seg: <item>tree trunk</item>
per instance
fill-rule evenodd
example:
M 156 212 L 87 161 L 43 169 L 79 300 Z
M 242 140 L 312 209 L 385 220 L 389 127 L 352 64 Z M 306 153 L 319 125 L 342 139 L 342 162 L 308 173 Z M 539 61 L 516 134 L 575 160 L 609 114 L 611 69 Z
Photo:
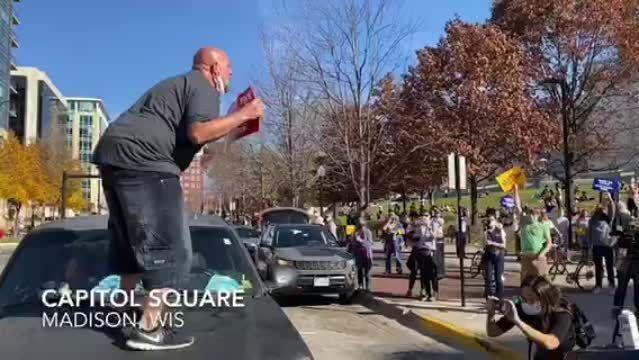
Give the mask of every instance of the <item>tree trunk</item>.
M 435 191 L 433 190 L 429 190 L 428 194 L 429 198 L 429 207 L 431 208 L 435 206 L 435 202 L 434 197 Z
M 22 207 L 20 203 L 17 203 L 14 205 L 16 210 L 14 216 L 14 236 L 17 236 L 19 231 L 19 217 L 21 209 L 21 207 Z
M 36 217 L 35 207 L 33 204 L 31 207 L 31 225 L 30 223 L 32 230 L 35 226 L 35 215 Z
M 406 194 L 405 189 L 402 189 L 402 198 L 403 212 L 406 213 Z
M 475 225 L 476 224 L 477 216 L 477 206 L 478 198 L 477 179 L 474 175 L 469 177 L 470 186 L 471 208 L 471 225 Z
M 366 209 L 367 205 L 367 191 L 366 178 L 367 180 L 366 171 L 366 165 L 362 162 L 360 162 L 359 191 L 359 203 L 360 213 Z M 363 151 L 364 150 L 360 151 L 360 155 L 363 155 Z M 364 157 L 360 157 L 360 159 L 362 158 Z

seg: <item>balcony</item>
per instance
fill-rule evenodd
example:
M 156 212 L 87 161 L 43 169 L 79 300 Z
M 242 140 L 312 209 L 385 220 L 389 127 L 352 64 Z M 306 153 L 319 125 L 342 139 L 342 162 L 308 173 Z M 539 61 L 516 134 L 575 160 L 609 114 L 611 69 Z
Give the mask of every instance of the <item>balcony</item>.
M 13 26 L 17 26 L 20 25 L 20 21 L 17 16 L 15 12 L 13 12 L 12 15 L 12 24 Z
M 16 35 L 12 35 L 11 38 L 11 46 L 14 48 L 19 48 L 19 43 L 16 37 L 14 36 Z
M 10 62 L 11 70 L 17 70 L 17 63 L 14 55 L 12 54 L 10 57 Z

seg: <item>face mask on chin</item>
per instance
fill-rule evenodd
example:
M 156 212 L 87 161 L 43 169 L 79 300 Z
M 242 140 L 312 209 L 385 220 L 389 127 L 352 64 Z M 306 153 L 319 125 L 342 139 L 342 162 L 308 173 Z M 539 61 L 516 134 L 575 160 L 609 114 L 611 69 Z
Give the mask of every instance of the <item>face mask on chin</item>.
M 215 79 L 216 91 L 220 94 L 218 95 L 222 96 L 229 92 L 230 84 L 226 85 L 221 76 L 218 75 Z
M 522 302 L 521 307 L 522 307 L 522 311 L 527 315 L 534 316 L 540 314 L 542 310 L 541 304 L 539 303 L 531 304 L 524 302 Z

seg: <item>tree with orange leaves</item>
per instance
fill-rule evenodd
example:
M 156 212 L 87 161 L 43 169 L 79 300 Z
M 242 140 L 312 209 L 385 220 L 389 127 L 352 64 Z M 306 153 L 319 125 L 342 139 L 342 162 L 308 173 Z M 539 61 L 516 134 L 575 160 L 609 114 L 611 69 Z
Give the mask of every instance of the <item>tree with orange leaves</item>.
M 619 160 L 629 161 L 639 153 L 639 149 L 634 146 L 635 140 L 621 141 L 631 130 L 638 129 L 633 120 L 639 98 L 637 73 L 639 61 L 639 0 L 501 0 L 494 3 L 492 22 L 514 39 L 522 43 L 530 59 L 539 97 L 559 120 L 563 114 L 567 117 L 568 145 L 569 157 L 559 156 L 558 161 L 571 169 L 570 177 L 592 170 L 607 170 L 624 165 Z
M 10 205 L 14 210 L 13 218 L 14 222 L 14 234 L 19 230 L 19 215 L 24 205 L 28 205 L 34 202 L 45 202 L 50 186 L 47 180 L 43 162 L 36 147 L 34 146 L 24 146 L 16 136 L 10 134 L 0 149 L 0 198 L 6 199 Z
M 415 126 L 415 132 L 419 132 L 425 127 L 428 134 L 439 133 L 439 139 L 444 149 L 464 155 L 469 161 L 468 175 L 471 189 L 472 219 L 476 218 L 477 189 L 478 183 L 495 175 L 496 171 L 517 162 L 528 164 L 534 163 L 539 153 L 556 144 L 558 129 L 536 102 L 530 86 L 532 80 L 526 55 L 522 47 L 494 25 L 475 25 L 453 20 L 447 24 L 445 37 L 441 39 L 437 47 L 426 47 L 418 52 L 418 63 L 405 77 L 403 99 L 408 113 L 414 114 L 413 118 L 422 122 L 424 126 Z

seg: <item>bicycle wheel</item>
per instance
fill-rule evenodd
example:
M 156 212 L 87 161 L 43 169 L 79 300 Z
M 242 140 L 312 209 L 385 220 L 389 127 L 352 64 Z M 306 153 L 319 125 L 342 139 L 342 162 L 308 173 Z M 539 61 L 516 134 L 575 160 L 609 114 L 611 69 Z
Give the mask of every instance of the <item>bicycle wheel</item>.
M 575 278 L 576 284 L 581 290 L 586 291 L 591 291 L 595 286 L 595 267 L 593 261 L 582 261 L 578 266 L 575 272 Z
M 476 251 L 471 260 L 471 265 L 469 270 L 469 274 L 471 278 L 476 278 L 479 274 L 481 270 L 481 260 L 483 256 L 483 252 L 481 251 Z

